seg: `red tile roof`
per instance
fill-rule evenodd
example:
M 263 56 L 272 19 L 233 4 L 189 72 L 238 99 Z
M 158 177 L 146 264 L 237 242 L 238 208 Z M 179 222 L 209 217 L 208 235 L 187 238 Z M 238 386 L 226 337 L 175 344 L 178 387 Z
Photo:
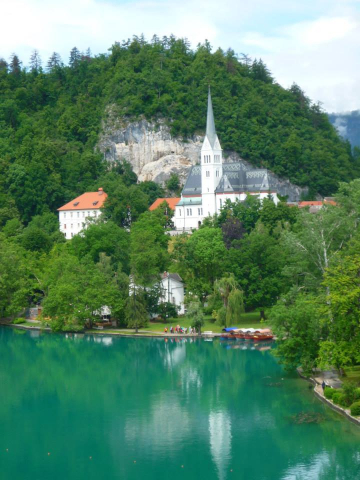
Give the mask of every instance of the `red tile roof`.
M 97 192 L 87 192 L 81 195 L 58 209 L 58 211 L 80 210 L 100 209 L 103 205 L 108 195 L 100 187 Z
M 325 201 L 303 201 L 299 202 L 298 207 L 301 208 L 313 206 L 321 206 L 327 204 L 336 205 L 336 202 L 332 200 L 328 201 L 324 200 Z
M 155 200 L 153 204 L 149 207 L 149 210 L 152 211 L 159 207 L 164 201 L 166 201 L 169 207 L 173 210 L 175 210 L 175 207 L 180 200 L 180 198 L 176 198 L 172 197 L 170 198 L 159 198 Z

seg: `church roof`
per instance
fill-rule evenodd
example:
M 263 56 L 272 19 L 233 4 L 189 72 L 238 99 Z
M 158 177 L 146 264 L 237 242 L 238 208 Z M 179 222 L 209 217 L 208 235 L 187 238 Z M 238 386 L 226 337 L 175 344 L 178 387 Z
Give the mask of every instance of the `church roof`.
M 206 130 L 206 135 L 210 143 L 213 149 L 217 136 L 215 128 L 215 124 L 211 96 L 210 88 L 209 86 L 208 97 L 207 119 Z
M 222 164 L 223 170 L 223 175 L 216 189 L 216 193 L 247 192 L 256 192 L 267 191 L 273 187 L 269 181 L 268 172 L 266 169 L 254 169 L 246 170 L 242 163 L 233 163 L 226 163 Z M 200 165 L 194 165 L 191 169 L 181 195 L 190 196 L 201 195 L 201 169 Z

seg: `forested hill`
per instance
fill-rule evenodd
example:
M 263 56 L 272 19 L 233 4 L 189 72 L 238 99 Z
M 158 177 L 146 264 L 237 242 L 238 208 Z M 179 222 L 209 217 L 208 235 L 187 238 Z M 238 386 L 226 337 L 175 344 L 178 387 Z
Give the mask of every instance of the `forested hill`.
M 165 118 L 171 126 L 173 134 L 185 137 L 205 131 L 207 85 L 211 85 L 218 133 L 224 149 L 236 151 L 257 166 L 263 166 L 299 185 L 308 185 L 313 193 L 334 194 L 340 181 L 347 181 L 360 175 L 360 161 L 352 156 L 350 145 L 340 138 L 319 106 L 311 103 L 297 85 L 286 91 L 276 83 L 262 61 L 252 61 L 245 57 L 240 61 L 232 50 L 212 52 L 207 42 L 192 51 L 186 41 L 173 38 L 154 39 L 149 43 L 140 38 L 114 45 L 107 53 L 93 58 L 90 53 L 82 54 L 75 48 L 71 51 L 69 64 L 65 66 L 55 52 L 43 66 L 37 53 L 32 56 L 30 68 L 24 69 L 18 57 L 14 55 L 9 63 L 0 60 L 0 224 L 16 215 L 26 222 L 35 214 L 51 211 L 85 190 L 96 187 L 107 168 L 101 155 L 95 150 L 103 116 L 108 104 L 117 105 L 119 114 L 130 119 L 144 115 L 148 119 Z

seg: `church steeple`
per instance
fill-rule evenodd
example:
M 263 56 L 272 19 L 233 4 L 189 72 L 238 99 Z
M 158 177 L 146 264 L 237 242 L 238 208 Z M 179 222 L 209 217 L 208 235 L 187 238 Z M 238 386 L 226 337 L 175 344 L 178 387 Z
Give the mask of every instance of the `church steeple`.
M 212 104 L 210 86 L 209 84 L 208 97 L 207 119 L 206 130 L 206 135 L 212 147 L 214 147 L 214 144 L 217 136 L 216 134 L 214 117 Z

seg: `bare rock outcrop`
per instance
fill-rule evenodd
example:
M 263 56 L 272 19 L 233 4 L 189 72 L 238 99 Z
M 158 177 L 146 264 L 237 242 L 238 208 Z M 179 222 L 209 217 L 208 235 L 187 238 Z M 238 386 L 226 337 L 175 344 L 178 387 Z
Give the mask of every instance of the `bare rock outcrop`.
M 184 184 L 190 168 L 200 161 L 200 154 L 203 138 L 202 136 L 194 136 L 186 141 L 180 138 L 173 137 L 168 126 L 163 119 L 156 122 L 150 122 L 145 119 L 133 122 L 125 122 L 123 118 L 117 114 L 115 107 L 108 107 L 107 116 L 103 124 L 102 132 L 99 139 L 98 148 L 109 162 L 125 160 L 131 164 L 133 171 L 137 174 L 139 181 L 151 180 L 163 184 L 170 178 L 171 174 L 175 173 L 179 176 L 180 182 Z M 288 201 L 299 201 L 302 195 L 307 193 L 308 189 L 291 184 L 288 179 L 278 177 L 274 173 L 269 173 L 270 184 L 283 196 L 288 196 Z M 253 165 L 242 159 L 236 152 L 224 152 L 224 162 L 241 162 L 246 170 L 254 169 Z

